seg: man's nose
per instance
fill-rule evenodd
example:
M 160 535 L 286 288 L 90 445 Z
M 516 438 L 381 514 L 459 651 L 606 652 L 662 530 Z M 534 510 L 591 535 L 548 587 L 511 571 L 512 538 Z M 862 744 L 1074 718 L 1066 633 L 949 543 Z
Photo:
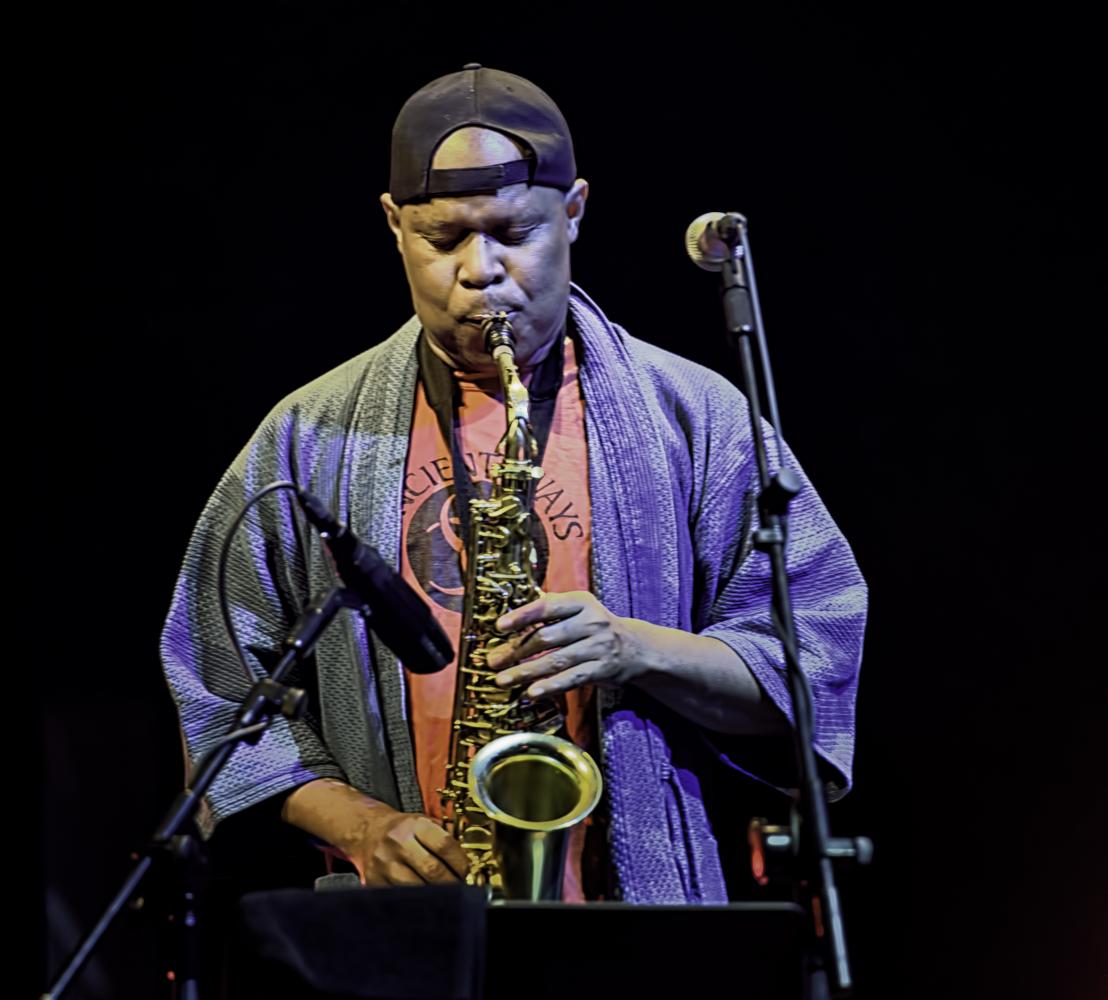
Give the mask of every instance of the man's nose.
M 503 280 L 505 272 L 500 252 L 501 248 L 497 241 L 481 233 L 473 233 L 461 249 L 461 257 L 458 277 L 461 284 L 468 288 L 482 288 Z

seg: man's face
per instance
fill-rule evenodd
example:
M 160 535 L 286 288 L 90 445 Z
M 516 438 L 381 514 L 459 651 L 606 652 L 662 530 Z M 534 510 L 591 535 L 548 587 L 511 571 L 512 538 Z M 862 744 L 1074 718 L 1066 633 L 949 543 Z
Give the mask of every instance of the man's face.
M 569 293 L 569 245 L 575 240 L 588 187 L 580 180 L 567 194 L 552 188 L 515 183 L 488 195 L 437 198 L 418 204 L 397 207 L 387 194 L 381 199 L 402 256 L 417 315 L 436 348 L 462 370 L 492 372 L 496 368 L 485 349 L 478 316 L 504 310 L 509 314 L 516 340 L 516 361 L 523 366 L 539 363 L 564 327 Z M 448 166 L 482 166 L 481 157 L 468 156 L 462 163 L 452 162 Z M 501 151 L 499 162 L 512 158 Z

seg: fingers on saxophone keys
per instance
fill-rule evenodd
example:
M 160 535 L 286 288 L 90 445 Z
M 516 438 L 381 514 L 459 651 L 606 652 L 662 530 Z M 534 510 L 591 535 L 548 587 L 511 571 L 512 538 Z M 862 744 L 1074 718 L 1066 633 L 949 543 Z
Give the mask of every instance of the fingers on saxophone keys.
M 420 825 L 416 834 L 418 841 L 426 850 L 421 857 L 424 867 L 417 868 L 427 881 L 447 881 L 451 874 L 458 878 L 464 878 L 468 867 L 468 859 L 455 838 L 436 824 L 428 822 Z
M 574 665 L 580 655 L 580 651 L 574 650 L 560 649 L 552 653 L 534 659 L 507 670 L 501 671 L 496 677 L 497 684 L 503 686 L 527 683 L 565 670 Z M 529 697 L 536 697 L 533 691 L 527 691 Z
M 539 636 L 541 629 L 537 629 L 525 634 L 517 635 L 491 649 L 486 656 L 486 663 L 489 668 L 495 670 L 501 670 L 553 645 Z
M 545 678 L 538 683 L 532 685 L 526 693 L 529 698 L 536 699 L 569 691 L 594 681 L 594 673 L 603 665 L 597 661 L 587 661 L 553 676 Z
M 521 660 L 544 650 L 564 645 L 567 637 L 565 628 L 558 623 L 548 623 L 534 628 L 523 638 L 520 646 L 517 650 L 517 654 Z
M 495 678 L 496 684 L 502 687 L 506 687 L 525 682 L 539 676 L 541 672 L 539 668 L 545 658 L 522 665 L 500 671 Z

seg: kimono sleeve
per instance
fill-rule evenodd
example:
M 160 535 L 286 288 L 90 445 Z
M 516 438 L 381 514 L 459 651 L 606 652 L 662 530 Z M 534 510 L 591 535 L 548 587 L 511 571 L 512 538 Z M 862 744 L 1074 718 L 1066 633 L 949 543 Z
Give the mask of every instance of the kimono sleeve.
M 785 461 L 800 479 L 801 489 L 790 505 L 786 559 L 802 669 L 808 677 L 813 695 L 815 750 L 821 760 L 831 799 L 840 797 L 850 788 L 855 740 L 855 708 L 867 607 L 867 589 L 849 545 L 791 452 L 785 449 Z M 731 446 L 716 450 L 715 467 L 694 529 L 698 582 L 705 599 L 699 612 L 698 633 L 720 639 L 738 654 L 779 709 L 793 722 L 793 710 L 785 673 L 783 651 L 772 624 L 772 579 L 769 556 L 753 548 L 759 481 L 748 423 Z M 774 786 L 793 783 L 792 750 L 778 742 L 775 750 L 765 738 L 708 737 L 723 762 Z
M 290 492 L 274 493 L 260 501 L 235 533 L 228 570 L 228 595 L 235 628 L 253 676 L 249 681 L 225 631 L 218 595 L 219 552 L 231 524 L 250 495 L 272 480 L 293 478 L 274 445 L 274 436 L 263 427 L 221 480 L 194 529 L 175 589 L 160 645 L 164 673 L 178 712 L 190 769 L 228 731 L 254 679 L 264 676 L 279 658 L 281 646 L 307 598 L 306 555 Z M 199 826 L 206 837 L 223 818 L 318 777 L 345 777 L 326 749 L 310 712 L 307 718 L 293 721 L 280 716 L 255 746 L 240 743 L 210 790 Z M 289 682 L 297 685 L 303 678 L 292 676 Z

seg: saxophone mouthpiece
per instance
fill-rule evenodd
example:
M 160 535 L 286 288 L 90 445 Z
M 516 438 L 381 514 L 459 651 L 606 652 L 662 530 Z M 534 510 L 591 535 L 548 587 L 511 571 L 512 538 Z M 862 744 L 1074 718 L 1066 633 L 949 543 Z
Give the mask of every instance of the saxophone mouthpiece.
M 509 317 L 506 311 L 498 312 L 477 317 L 481 320 L 486 349 L 495 358 L 499 350 L 505 348 L 514 355 L 515 341 Z

